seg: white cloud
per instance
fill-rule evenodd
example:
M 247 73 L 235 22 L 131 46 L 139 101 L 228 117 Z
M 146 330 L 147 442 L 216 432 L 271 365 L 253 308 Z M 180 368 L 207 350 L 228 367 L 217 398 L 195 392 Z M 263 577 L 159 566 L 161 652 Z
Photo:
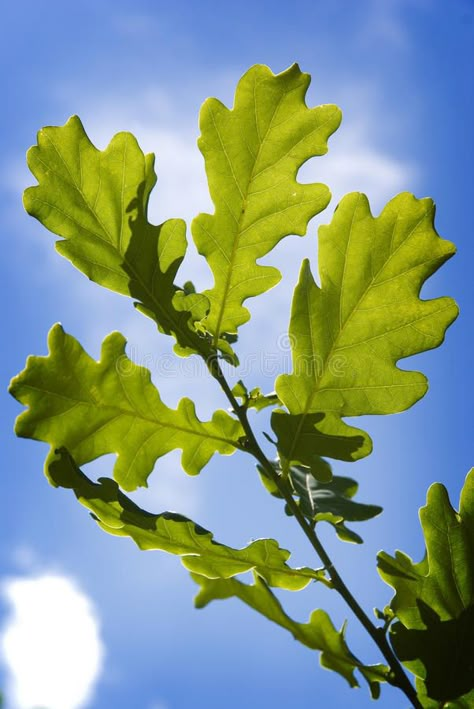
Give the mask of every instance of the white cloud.
M 180 462 L 181 450 L 176 450 L 167 454 L 164 458 L 158 462 L 156 474 L 150 476 L 147 487 L 126 494 L 138 505 L 153 513 L 160 513 L 164 511 L 174 511 L 189 517 L 194 518 L 201 514 L 203 501 L 201 491 L 201 482 L 197 476 L 189 476 L 182 471 Z M 103 476 L 111 477 L 116 457 L 113 453 L 102 457 L 82 467 L 85 473 L 93 480 Z
M 413 50 L 412 33 L 409 18 L 409 13 L 415 11 L 429 11 L 433 5 L 433 0 L 367 0 L 364 7 L 363 20 L 355 30 L 354 37 L 356 44 L 364 48 L 371 47 L 376 51 L 382 45 L 385 51 L 389 48 L 405 53 Z
M 165 460 L 159 462 L 157 474 L 150 477 L 147 489 L 141 488 L 130 494 L 135 503 L 154 513 L 159 513 L 165 511 L 177 512 L 191 518 L 195 519 L 202 514 L 202 505 L 203 501 L 201 492 L 202 482 L 194 476 L 185 475 L 182 471 L 180 461 L 181 451 L 174 451 L 166 456 Z
M 372 129 L 372 117 L 368 116 L 364 121 L 355 126 L 346 126 L 344 123 L 331 140 L 328 154 L 321 158 L 310 161 L 300 171 L 298 178 L 301 182 L 317 181 L 325 183 L 330 187 L 332 194 L 331 211 L 345 194 L 355 191 L 364 192 L 368 197 L 374 211 L 379 211 L 385 203 L 399 192 L 413 187 L 418 175 L 415 166 L 405 160 L 396 158 L 389 153 L 375 146 L 370 139 L 370 133 Z M 324 223 L 329 222 L 330 214 L 322 213 L 320 220 Z
M 3 582 L 3 594 L 11 609 L 1 636 L 2 659 L 7 671 L 6 695 L 9 709 L 31 709 L 42 706 L 52 709 L 78 709 L 86 706 L 91 699 L 98 676 L 101 672 L 104 652 L 100 636 L 98 619 L 89 599 L 69 578 L 56 574 L 44 574 L 40 576 L 11 578 Z

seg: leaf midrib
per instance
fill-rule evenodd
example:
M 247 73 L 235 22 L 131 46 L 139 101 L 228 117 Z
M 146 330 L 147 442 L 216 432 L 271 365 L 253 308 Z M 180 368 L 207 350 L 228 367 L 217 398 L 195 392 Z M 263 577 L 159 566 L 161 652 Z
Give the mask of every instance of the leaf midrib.
M 241 230 L 243 217 L 246 212 L 246 208 L 249 196 L 250 187 L 254 179 L 256 166 L 260 157 L 261 151 L 269 132 L 272 127 L 274 118 L 284 98 L 288 92 L 284 92 L 280 97 L 275 107 L 270 120 L 262 138 L 257 127 L 257 134 L 259 141 L 259 146 L 255 156 L 252 155 L 253 159 L 252 169 L 244 193 L 242 191 L 234 173 L 233 166 L 228 156 L 224 146 L 223 140 L 215 120 L 212 108 L 210 108 L 210 112 L 215 130 L 219 139 L 221 146 L 230 168 L 235 183 L 241 196 L 241 208 L 234 238 L 225 280 L 224 293 L 222 298 L 216 326 L 213 343 L 216 346 L 220 336 L 220 331 L 222 322 L 226 308 L 228 295 L 236 256 L 239 246 L 240 239 L 242 235 Z M 255 103 L 255 120 L 257 124 L 256 100 Z
M 452 541 L 452 535 L 457 533 L 463 535 L 462 524 L 455 517 L 455 524 L 451 523 L 453 519 L 454 512 L 448 499 L 445 501 L 448 506 L 448 511 L 443 503 L 443 515 L 442 526 L 438 525 L 433 513 L 429 520 L 429 524 L 436 529 L 441 536 L 445 538 L 446 548 L 446 552 L 449 558 L 449 569 L 451 580 L 451 586 L 454 586 L 457 595 L 463 611 L 468 607 L 462 593 L 461 586 L 464 584 L 458 578 Z M 445 593 L 444 584 L 436 579 L 436 573 L 431 571 L 431 550 L 427 545 L 427 553 L 430 570 L 426 579 L 432 583 L 440 594 L 446 608 L 448 599 Z M 453 618 L 457 617 L 458 608 L 447 608 Z M 444 568 L 444 564 L 439 564 L 439 558 L 437 563 Z M 436 557 L 436 553 L 432 554 Z
M 183 427 L 169 422 L 162 423 L 156 418 L 150 418 L 138 412 L 131 411 L 120 407 L 106 404 L 99 406 L 89 401 L 68 396 L 29 384 L 22 384 L 22 388 L 34 391 L 70 402 L 72 402 L 74 406 L 81 405 L 94 409 L 100 412 L 106 411 L 117 412 L 115 416 L 112 416 L 109 422 L 122 416 L 140 420 L 164 428 L 170 428 L 191 435 L 195 435 L 207 439 L 218 440 L 229 444 L 236 448 L 240 447 L 238 441 L 224 437 L 209 433 L 209 434 L 190 428 Z M 201 422 L 196 418 L 198 425 L 203 425 L 214 422 Z M 179 410 L 167 409 L 172 414 L 176 414 Z M 59 413 L 66 415 L 69 411 Z M 167 406 L 162 402 L 162 406 Z
M 219 247 L 229 263 L 224 291 L 224 297 L 222 298 L 216 330 L 215 341 L 220 335 L 220 329 L 225 309 L 225 305 L 229 291 L 232 274 L 234 260 L 239 247 L 240 239 L 249 229 L 253 229 L 258 222 L 273 216 L 273 214 L 268 214 L 261 217 L 257 220 L 249 225 L 243 230 L 241 230 L 241 225 L 247 202 L 249 197 L 275 187 L 272 185 L 269 187 L 254 193 L 250 191 L 250 187 L 253 181 L 267 170 L 274 167 L 290 153 L 297 146 L 311 135 L 320 130 L 331 120 L 332 115 L 306 134 L 283 155 L 278 160 L 257 173 L 255 171 L 262 147 L 269 131 L 271 129 L 274 117 L 283 99 L 286 95 L 300 87 L 298 86 L 286 91 L 281 97 L 274 112 L 270 123 L 260 144 L 256 156 L 252 156 L 254 160 L 251 174 L 244 197 L 236 179 L 235 182 L 242 197 L 242 203 L 244 206 L 240 213 L 237 225 L 236 239 L 234 240 L 230 259 L 223 251 L 219 244 Z M 298 206 L 314 203 L 314 199 L 301 201 Z M 227 153 L 223 148 L 224 153 L 234 176 L 233 167 L 228 158 Z M 213 117 L 213 122 L 222 147 L 222 141 Z M 284 210 L 280 210 L 279 214 L 288 209 L 294 209 L 297 205 L 290 205 Z M 205 230 L 208 235 L 212 237 L 213 241 L 217 243 L 215 239 L 208 230 Z M 287 180 L 287 178 L 283 178 L 278 184 Z M 267 241 L 274 241 L 274 239 L 267 239 Z M 259 130 L 257 130 L 258 135 L 260 140 Z M 317 157 L 317 153 L 311 157 Z M 232 211 L 228 208 L 231 215 Z

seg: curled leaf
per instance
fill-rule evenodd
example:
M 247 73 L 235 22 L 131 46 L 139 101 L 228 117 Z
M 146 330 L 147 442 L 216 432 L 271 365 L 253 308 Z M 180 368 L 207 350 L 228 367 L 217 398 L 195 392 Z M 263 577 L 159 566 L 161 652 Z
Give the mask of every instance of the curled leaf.
M 154 514 L 144 511 L 122 493 L 114 480 L 101 477 L 97 483 L 92 482 L 78 467 L 66 448 L 59 448 L 51 455 L 48 464 L 48 475 L 53 485 L 72 489 L 80 503 L 90 510 L 94 518 L 103 530 L 114 535 L 131 537 L 141 550 L 159 550 L 178 555 L 186 569 L 209 578 L 225 579 L 255 569 L 270 585 L 291 590 L 300 590 L 313 580 L 319 580 L 318 572 L 308 568 L 292 568 L 286 564 L 291 553 L 283 549 L 272 539 L 258 539 L 242 549 L 234 549 L 214 540 L 212 533 L 183 516 L 172 512 Z

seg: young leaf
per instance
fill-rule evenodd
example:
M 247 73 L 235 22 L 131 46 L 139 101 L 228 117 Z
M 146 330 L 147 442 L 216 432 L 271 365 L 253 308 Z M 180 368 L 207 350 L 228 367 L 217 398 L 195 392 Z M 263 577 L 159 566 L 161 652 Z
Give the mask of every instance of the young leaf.
M 321 470 L 320 461 L 322 456 L 346 461 L 352 461 L 369 455 L 372 450 L 372 442 L 368 435 L 360 429 L 348 425 L 336 415 L 329 413 L 289 414 L 280 409 L 272 411 L 271 424 L 278 440 L 278 449 L 281 459 L 294 464 L 300 464 L 310 467 L 312 474 L 323 482 L 327 481 L 327 477 L 320 477 L 321 473 L 326 474 Z
M 421 509 L 420 516 L 426 544 L 426 555 L 423 561 L 417 564 L 400 551 L 393 558 L 382 551 L 378 556 L 379 575 L 397 591 L 390 605 L 399 622 L 391 626 L 391 640 L 397 654 L 424 685 L 423 693 L 432 700 L 448 703 L 442 706 L 463 706 L 462 701 L 459 705 L 455 702 L 467 694 L 474 696 L 474 571 L 472 562 L 474 558 L 474 468 L 468 475 L 461 494 L 459 514 L 452 507 L 446 490 L 442 484 L 433 484 L 428 492 L 426 506 Z
M 181 355 L 196 351 L 207 356 L 211 350 L 208 341 L 194 330 L 193 322 L 204 317 L 208 309 L 208 301 L 203 295 L 194 294 L 187 295 L 173 283 L 186 251 L 185 221 L 171 218 L 159 226 L 152 226 L 147 219 L 148 199 L 156 181 L 153 154 L 144 155 L 133 135 L 124 132 L 116 135 L 104 151 L 100 151 L 91 143 L 78 116 L 74 116 L 62 127 L 44 127 L 38 134 L 38 144 L 28 151 L 28 165 L 40 184 L 24 192 L 25 209 L 51 231 L 63 238 L 56 243 L 57 250 L 93 281 L 119 293 L 137 299 L 137 308 L 155 320 L 161 332 L 174 335 L 178 343 L 177 350 Z
M 332 525 L 340 539 L 350 542 L 362 543 L 362 538 L 345 525 L 345 521 L 364 521 L 374 517 L 382 512 L 382 508 L 378 506 L 359 503 L 352 499 L 358 490 L 358 484 L 350 478 L 332 475 L 331 465 L 320 457 L 319 462 L 317 479 L 310 469 L 299 466 L 291 466 L 287 472 L 286 479 L 290 491 L 297 500 L 301 510 L 306 517 L 315 522 L 325 521 Z M 264 487 L 274 496 L 279 498 L 283 497 L 278 488 L 260 465 L 256 465 Z M 281 475 L 281 468 L 279 463 L 274 463 L 275 470 Z M 287 504 L 284 509 L 289 516 L 293 515 L 291 510 Z
M 256 387 L 250 391 L 249 396 L 246 403 L 249 409 L 254 409 L 258 412 L 266 408 L 270 407 L 274 407 L 280 404 L 279 400 L 275 392 L 272 392 L 268 394 L 263 394 L 259 387 Z
M 387 668 L 381 665 L 373 666 L 363 666 L 349 650 L 344 637 L 344 629 L 337 631 L 326 612 L 322 610 L 316 610 L 312 612 L 308 623 L 299 623 L 291 619 L 284 611 L 279 601 L 262 578 L 254 572 L 254 585 L 245 584 L 234 578 L 224 579 L 211 579 L 191 573 L 193 580 L 201 587 L 194 601 L 197 608 L 202 608 L 212 601 L 236 597 L 273 622 L 288 630 L 295 639 L 311 649 L 321 652 L 320 662 L 323 667 L 337 672 L 344 677 L 351 687 L 359 686 L 353 670 L 359 668 L 378 697 L 379 689 L 371 685 L 386 681 Z
M 319 580 L 319 572 L 308 568 L 290 568 L 286 562 L 290 556 L 289 552 L 280 548 L 274 539 L 259 539 L 242 549 L 235 549 L 214 541 L 212 533 L 183 516 L 172 512 L 154 514 L 144 511 L 123 494 L 116 483 L 108 478 L 100 478 L 97 483 L 92 482 L 77 466 L 66 448 L 59 448 L 51 455 L 48 464 L 48 477 L 54 485 L 73 490 L 79 502 L 92 512 L 94 518 L 102 529 L 113 535 L 131 537 L 141 550 L 160 550 L 180 556 L 183 564 L 188 570 L 210 578 L 226 578 L 255 569 L 270 585 L 295 591 L 305 588 L 311 580 Z
M 362 543 L 362 538 L 345 525 L 345 521 L 365 521 L 374 517 L 382 512 L 382 507 L 357 502 L 352 499 L 357 492 L 358 484 L 350 478 L 339 476 L 333 476 L 329 482 L 324 483 L 316 480 L 309 470 L 299 466 L 292 466 L 289 472 L 289 477 L 296 496 L 298 496 L 300 509 L 306 517 L 317 522 L 326 521 L 333 526 L 340 539 L 356 543 Z
M 419 299 L 422 284 L 456 251 L 451 243 L 439 237 L 434 228 L 434 205 L 430 199 L 418 200 L 408 193 L 400 194 L 388 203 L 378 218 L 373 218 L 365 195 L 355 193 L 347 196 L 340 203 L 329 226 L 321 227 L 319 256 L 321 288 L 315 283 L 308 262 L 304 261 L 293 301 L 290 328 L 293 345 L 293 373 L 280 375 L 276 382 L 276 392 L 291 415 L 274 414 L 274 420 L 286 460 L 312 465 L 311 454 L 327 455 L 328 441 L 336 444 L 331 456 L 345 460 L 359 458 L 371 451 L 366 437 L 360 432 L 360 446 L 348 454 L 347 445 L 337 437 L 355 442 L 355 432 L 344 427 L 341 417 L 402 412 L 426 393 L 427 383 L 423 373 L 398 369 L 396 364 L 400 359 L 438 346 L 443 340 L 446 328 L 457 317 L 457 306 L 451 298 Z M 314 422 L 308 423 L 308 417 L 320 417 Z
M 16 425 L 17 435 L 47 442 L 54 448 L 66 446 L 80 466 L 110 452 L 118 454 L 113 476 L 126 491 L 144 486 L 158 458 L 175 449 L 182 449 L 182 467 L 191 475 L 199 473 L 215 452 L 226 455 L 234 452 L 243 433 L 240 423 L 224 411 L 216 411 L 211 421 L 203 423 L 197 418 L 193 402 L 186 397 L 181 400 L 176 410 L 170 409 L 162 402 L 158 390 L 152 385 L 150 371 L 135 364 L 125 356 L 126 339 L 119 333 L 112 333 L 103 342 L 100 362 L 96 362 L 84 350 L 76 339 L 65 333 L 59 324 L 50 331 L 48 343 L 50 352 L 47 357 L 29 357 L 26 369 L 11 382 L 10 393 L 29 408 L 18 417 Z
M 238 399 L 240 399 L 241 405 L 248 409 L 254 408 L 258 412 L 266 408 L 280 404 L 277 396 L 275 392 L 268 394 L 263 394 L 260 388 L 256 387 L 249 392 L 243 382 L 239 380 L 232 389 L 232 394 Z
M 276 268 L 258 265 L 256 261 L 270 252 L 283 237 L 291 234 L 304 235 L 309 220 L 324 209 L 330 200 L 329 188 L 321 184 L 301 184 L 296 181 L 296 174 L 301 165 L 311 157 L 326 154 L 328 137 L 339 127 L 341 112 L 336 106 L 326 105 L 310 109 L 304 103 L 311 76 L 301 72 L 296 63 L 282 74 L 274 75 L 267 66 L 255 65 L 240 80 L 236 90 L 234 106 L 231 110 L 216 99 L 208 99 L 201 108 L 199 146 L 205 160 L 210 192 L 215 208 L 215 214 L 200 214 L 192 223 L 192 233 L 199 252 L 206 257 L 214 276 L 214 287 L 204 293 L 210 299 L 210 309 L 205 326 L 217 342 L 222 333 L 235 333 L 238 327 L 249 319 L 250 314 L 242 304 L 245 299 L 261 294 L 276 284 L 281 276 Z

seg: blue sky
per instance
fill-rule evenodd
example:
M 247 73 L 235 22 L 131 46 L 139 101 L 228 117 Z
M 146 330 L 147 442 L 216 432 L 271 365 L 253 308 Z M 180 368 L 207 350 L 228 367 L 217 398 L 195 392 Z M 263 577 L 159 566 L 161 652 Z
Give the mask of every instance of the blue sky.
M 266 63 L 277 73 L 296 61 L 313 76 L 307 103 L 338 103 L 344 111 L 343 125 L 331 140 L 329 155 L 302 168 L 301 179 L 327 182 L 335 196 L 327 212 L 312 222 L 305 239 L 285 239 L 271 258 L 285 276 L 276 290 L 250 303 L 253 319 L 242 331 L 239 353 L 248 364 L 248 382 L 273 389 L 274 366 L 283 366 L 288 353 L 282 347 L 292 290 L 303 256 L 316 259 L 316 225 L 327 222 L 338 199 L 350 190 L 366 191 L 376 214 L 393 195 L 404 190 L 435 198 L 438 232 L 458 245 L 458 254 L 425 286 L 424 296 L 453 295 L 462 310 L 443 347 L 409 362 L 429 375 L 430 392 L 406 414 L 364 421 L 376 444 L 373 456 L 354 465 L 336 465 L 336 472 L 358 478 L 361 500 L 383 505 L 384 514 L 360 530 L 366 541 L 360 548 L 341 544 L 328 529 L 322 536 L 366 610 L 386 604 L 391 596 L 374 571 L 376 551 L 401 548 L 417 559 L 423 554 L 417 512 L 432 481 L 446 484 L 456 504 L 464 476 L 473 463 L 471 436 L 473 284 L 472 273 L 472 60 L 474 9 L 471 0 L 388 0 L 219 3 L 209 1 L 62 3 L 9 3 L 2 13 L 3 120 L 0 177 L 3 303 L 2 391 L 3 499 L 0 569 L 3 597 L 0 608 L 3 645 L 29 608 L 47 615 L 52 594 L 69 600 L 90 631 L 82 641 L 97 660 L 89 675 L 67 643 L 77 627 L 59 641 L 70 661 L 60 665 L 47 630 L 37 652 L 37 666 L 50 656 L 44 671 L 76 677 L 90 700 L 68 699 L 70 707 L 164 709 L 302 706 L 310 701 L 321 706 L 370 706 L 366 689 L 350 690 L 339 677 L 319 668 L 317 657 L 236 601 L 218 602 L 199 612 L 193 608 L 194 585 L 175 557 L 138 551 L 130 541 L 105 536 L 66 491 L 53 491 L 41 473 L 46 445 L 15 439 L 11 426 L 21 407 L 5 393 L 9 378 L 22 369 L 28 353 L 45 354 L 47 330 L 58 320 L 96 357 L 103 337 L 115 328 L 127 335 L 131 357 L 150 366 L 165 401 L 173 405 L 184 394 L 196 399 L 202 418 L 226 401 L 196 369 L 181 377 L 170 361 L 171 345 L 123 299 L 90 283 L 54 252 L 54 237 L 23 212 L 20 192 L 32 182 L 23 157 L 42 125 L 61 125 L 72 114 L 79 113 L 92 140 L 102 148 L 117 130 L 132 130 L 145 150 L 156 152 L 158 180 L 150 211 L 155 223 L 173 215 L 188 219 L 210 209 L 201 157 L 195 145 L 199 105 L 210 94 L 230 105 L 238 77 L 254 63 Z M 176 509 L 214 531 L 217 539 L 239 547 L 260 536 L 272 536 L 292 551 L 295 564 L 312 564 L 311 552 L 295 526 L 261 487 L 251 463 L 243 457 L 217 458 L 195 479 L 179 471 L 179 456 L 173 454 L 160 461 L 149 488 L 133 497 L 150 510 Z M 303 621 L 314 607 L 328 608 L 337 626 L 349 617 L 348 637 L 351 647 L 368 662 L 380 660 L 355 621 L 328 591 L 313 586 L 298 594 L 286 594 L 285 601 L 296 618 Z M 7 690 L 7 709 L 35 706 L 15 697 L 25 689 L 25 661 L 14 676 L 11 664 L 3 661 L 0 683 Z M 209 284 L 206 268 L 191 248 L 185 272 L 202 288 Z M 405 706 L 399 692 L 384 688 L 381 707 Z M 92 473 L 108 474 L 113 463 L 110 457 L 88 467 Z M 252 355 L 266 347 L 266 373 Z M 56 579 L 56 586 L 39 583 L 45 577 Z

